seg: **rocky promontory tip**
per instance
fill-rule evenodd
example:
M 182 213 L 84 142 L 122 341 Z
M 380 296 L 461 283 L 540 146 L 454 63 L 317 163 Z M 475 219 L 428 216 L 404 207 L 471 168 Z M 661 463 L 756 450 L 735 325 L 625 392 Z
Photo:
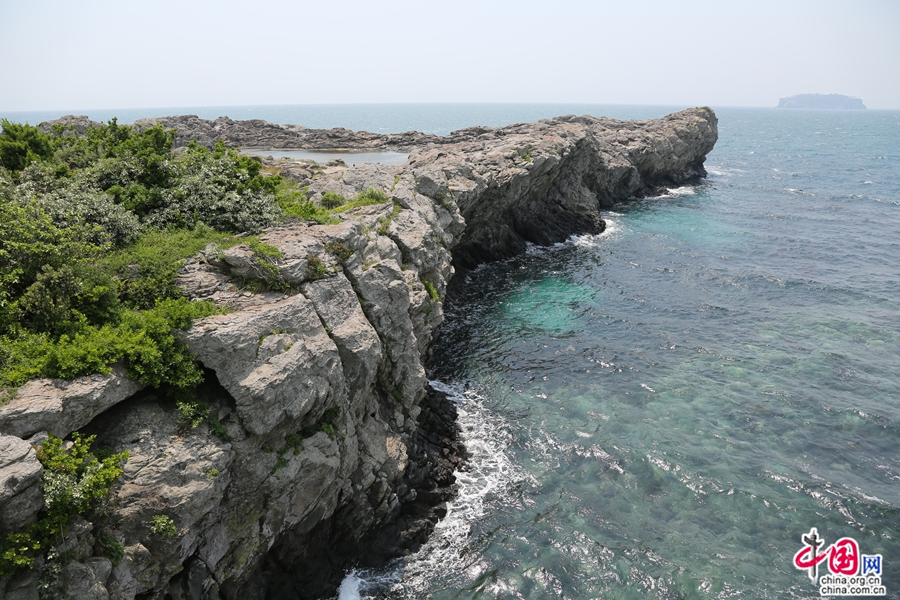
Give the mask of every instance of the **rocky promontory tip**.
M 529 243 L 548 244 L 604 229 L 602 210 L 619 202 L 704 176 L 703 161 L 717 140 L 717 118 L 710 108 L 694 108 L 651 121 L 623 121 L 591 116 L 567 116 L 498 128 L 472 127 L 442 137 L 415 133 L 382 135 L 338 129 L 324 132 L 262 122 L 170 117 L 142 122 L 178 128 L 176 144 L 223 142 L 244 147 L 307 149 L 405 149 L 411 153 L 406 165 L 392 167 L 374 164 L 320 166 L 292 160 L 266 163 L 301 184 L 313 204 L 334 197 L 352 198 L 374 187 L 381 199 L 334 212 L 326 224 L 291 219 L 262 232 L 256 244 L 276 248 L 263 268 L 250 242 L 222 250 L 212 244 L 181 267 L 176 283 L 188 298 L 212 302 L 227 310 L 198 320 L 179 336 L 203 368 L 205 382 L 196 391 L 217 426 L 185 431 L 174 402 L 160 390 L 136 384 L 120 369 L 71 381 L 43 379 L 24 384 L 0 414 L 0 535 L 33 521 L 43 505 L 40 483 L 43 468 L 32 449 L 51 433 L 62 438 L 79 429 L 113 452 L 131 452 L 105 514 L 77 521 L 65 535 L 71 558 L 58 572 L 60 590 L 71 600 L 258 600 L 332 597 L 347 567 L 370 566 L 419 549 L 455 494 L 455 470 L 465 459 L 464 434 L 458 430 L 454 401 L 427 385 L 426 366 L 450 289 L 464 280 L 467 269 L 523 251 Z M 40 581 L 37 569 L 0 581 L 0 598 L 37 600 Z M 103 540 L 113 540 L 123 551 L 113 560 L 103 552 Z M 163 536 L 150 525 L 164 515 L 173 529 Z M 79 132 L 93 126 L 88 119 L 69 118 Z
M 599 212 L 615 203 L 704 176 L 703 162 L 717 140 L 717 118 L 711 109 L 704 107 L 681 111 L 656 120 L 624 121 L 601 117 L 571 115 L 496 128 L 476 126 L 438 136 L 413 132 L 383 135 L 344 129 L 314 130 L 295 125 L 278 125 L 256 120 L 239 122 L 223 117 L 211 121 L 188 116 L 147 119 L 135 123 L 140 126 L 162 125 L 176 130 L 176 146 L 193 141 L 210 146 L 218 141 L 245 148 L 363 151 L 391 150 L 412 152 L 408 162 L 395 173 L 412 178 L 416 191 L 438 202 L 452 202 L 468 225 L 453 254 L 456 267 L 471 268 L 482 262 L 506 258 L 524 250 L 528 243 L 545 244 L 560 242 L 574 234 L 599 233 L 605 227 Z M 326 191 L 347 192 L 339 173 Z

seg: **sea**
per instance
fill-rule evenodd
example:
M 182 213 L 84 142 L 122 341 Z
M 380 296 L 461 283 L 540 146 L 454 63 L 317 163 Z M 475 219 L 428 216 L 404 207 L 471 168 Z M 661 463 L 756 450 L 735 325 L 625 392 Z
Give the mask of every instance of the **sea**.
M 568 598 L 572 599 L 817 598 L 830 592 L 828 578 L 843 577 L 849 591 L 900 599 L 900 111 L 855 111 L 714 107 L 719 120 L 719 141 L 706 160 L 707 177 L 653 197 L 624 201 L 604 213 L 607 230 L 547 247 L 532 246 L 522 256 L 482 266 L 470 274 L 463 295 L 449 310 L 429 366 L 429 379 L 454 399 L 470 459 L 457 475 L 460 493 L 422 550 L 377 571 L 349 571 L 337 598 L 432 599 Z M 364 105 L 155 109 L 140 117 L 120 110 L 118 120 L 190 112 L 205 117 L 257 118 L 318 128 L 338 126 L 386 133 L 413 130 L 439 134 L 472 125 L 496 126 L 565 114 L 588 114 L 625 119 L 657 118 L 685 106 L 499 105 Z M 114 115 L 86 112 L 101 121 Z

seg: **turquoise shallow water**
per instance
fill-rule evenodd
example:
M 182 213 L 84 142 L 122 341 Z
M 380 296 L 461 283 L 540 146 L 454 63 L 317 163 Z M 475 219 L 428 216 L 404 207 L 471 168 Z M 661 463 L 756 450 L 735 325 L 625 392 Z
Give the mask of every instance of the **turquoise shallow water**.
M 805 573 L 791 565 L 802 535 L 815 526 L 828 545 L 844 535 L 858 540 L 861 553 L 883 555 L 883 582 L 890 597 L 900 597 L 900 194 L 900 113 L 721 109 L 719 143 L 707 162 L 709 179 L 659 197 L 619 205 L 607 214 L 610 230 L 476 270 L 464 297 L 451 313 L 435 352 L 430 375 L 460 398 L 463 429 L 474 455 L 470 472 L 461 474 L 462 495 L 425 550 L 388 573 L 357 573 L 342 597 L 380 593 L 407 598 L 806 598 L 820 595 Z

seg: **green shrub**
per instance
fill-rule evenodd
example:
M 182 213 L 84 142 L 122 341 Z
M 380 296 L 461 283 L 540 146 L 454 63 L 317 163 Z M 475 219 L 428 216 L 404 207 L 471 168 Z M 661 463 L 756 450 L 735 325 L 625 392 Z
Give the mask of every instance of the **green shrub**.
M 230 441 L 230 437 L 226 429 L 222 425 L 220 421 L 214 416 L 209 416 L 207 420 L 211 433 L 221 440 L 225 442 Z
M 327 190 L 322 196 L 320 203 L 325 209 L 334 209 L 347 203 L 347 200 L 341 195 Z
M 94 547 L 96 553 L 109 559 L 115 567 L 124 557 L 124 544 L 120 542 L 107 530 L 102 530 L 95 535 L 95 543 Z
M 329 276 L 332 274 L 318 257 L 311 255 L 307 255 L 306 258 L 308 262 L 308 266 L 306 272 L 307 279 L 311 281 L 315 281 Z
M 107 371 L 114 361 L 125 360 L 132 375 L 149 384 L 184 389 L 200 379 L 199 368 L 171 334 L 175 320 L 187 327 L 192 319 L 216 312 L 209 306 L 189 306 L 174 283 L 179 266 L 212 241 L 224 248 L 236 242 L 227 232 L 252 231 L 275 223 L 283 214 L 274 197 L 283 179 L 261 173 L 260 163 L 220 144 L 211 150 L 195 145 L 177 155 L 171 150 L 175 133 L 156 126 L 142 130 L 118 125 L 115 119 L 78 134 L 73 127 L 55 126 L 50 136 L 34 128 L 4 122 L 0 142 L 0 156 L 9 170 L 0 169 L 0 394 L 36 376 L 69 377 Z M 185 311 L 190 314 L 187 320 L 178 316 Z
M 121 477 L 124 462 L 128 460 L 129 452 L 125 451 L 99 458 L 89 450 L 96 436 L 83 437 L 76 431 L 72 436 L 73 444 L 71 450 L 66 450 L 62 440 L 52 435 L 37 449 L 37 457 L 43 466 L 42 486 L 44 498 L 44 507 L 39 514 L 38 521 L 29 526 L 27 531 L 8 534 L 5 546 L 0 547 L 0 577 L 10 577 L 18 571 L 33 567 L 35 558 L 51 549 L 55 543 L 65 535 L 65 531 L 77 517 L 86 513 L 100 501 L 106 498 L 112 485 Z
M 324 243 L 325 250 L 333 255 L 343 264 L 353 255 L 354 251 L 343 244 L 339 242 L 332 242 L 334 241 Z
M 422 278 L 422 282 L 432 300 L 437 301 L 435 302 L 440 302 L 440 296 L 435 286 L 430 282 Z
M 338 407 L 332 407 L 326 411 L 316 424 L 306 428 L 298 434 L 301 440 L 312 436 L 321 431 L 329 435 L 335 434 L 338 424 L 338 420 L 342 410 Z
M 12 123 L 6 119 L 1 119 L 2 131 L 0 135 L 0 165 L 12 171 L 20 171 L 33 162 L 48 158 L 52 152 L 52 148 L 50 138 L 36 127 L 25 124 Z
M 0 375 L 0 387 L 15 387 L 35 377 L 71 378 L 95 373 L 108 374 L 113 363 L 124 360 L 130 376 L 143 383 L 156 387 L 165 385 L 178 389 L 188 389 L 202 382 L 203 375 L 187 348 L 171 334 L 174 329 L 186 329 L 194 319 L 221 312 L 220 308 L 209 302 L 191 302 L 184 298 L 173 300 L 161 300 L 152 310 L 138 311 L 129 309 L 123 310 L 117 322 L 99 326 L 86 325 L 72 335 L 65 334 L 54 340 L 44 333 L 21 333 L 17 336 L 3 339 L 7 347 Z
M 285 451 L 292 450 L 295 455 L 299 454 L 301 448 L 303 444 L 303 436 L 299 434 L 289 434 L 285 436 Z
M 158 514 L 151 518 L 149 523 L 150 531 L 155 534 L 166 538 L 176 536 L 177 530 L 174 521 L 168 515 L 162 514 Z
M 207 404 L 195 398 L 185 397 L 180 399 L 176 400 L 176 407 L 179 413 L 178 420 L 182 428 L 182 431 L 186 432 L 197 427 L 209 418 L 210 409 Z

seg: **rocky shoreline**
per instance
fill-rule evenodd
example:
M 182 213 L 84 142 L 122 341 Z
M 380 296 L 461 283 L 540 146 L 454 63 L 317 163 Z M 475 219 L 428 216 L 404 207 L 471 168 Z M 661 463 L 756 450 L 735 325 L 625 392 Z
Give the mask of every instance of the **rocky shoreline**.
M 331 191 L 349 198 L 370 187 L 386 191 L 391 202 L 346 211 L 340 224 L 290 223 L 265 231 L 260 239 L 283 252 L 274 272 L 260 272 L 249 247 L 211 248 L 183 266 L 178 283 L 189 297 L 214 301 L 230 312 L 198 320 L 182 337 L 206 370 L 208 380 L 200 392 L 221 428 L 185 433 L 177 421 L 175 407 L 160 392 L 134 384 L 121 371 L 72 381 L 40 380 L 27 383 L 0 413 L 0 535 L 34 519 L 42 505 L 39 464 L 31 447 L 49 432 L 62 437 L 76 430 L 96 434 L 101 445 L 132 452 L 107 513 L 79 523 L 69 535 L 75 559 L 61 570 L 63 592 L 72 599 L 217 599 L 314 598 L 332 595 L 346 566 L 373 565 L 419 548 L 454 493 L 454 471 L 465 458 L 452 402 L 427 386 L 425 368 L 450 289 L 463 283 L 467 269 L 523 251 L 527 245 L 560 242 L 574 234 L 602 232 L 601 208 L 704 176 L 703 161 L 717 140 L 717 119 L 709 108 L 697 108 L 648 122 L 571 116 L 500 128 L 468 128 L 442 138 L 413 133 L 384 136 L 344 130 L 319 131 L 259 122 L 171 117 L 145 121 L 179 128 L 176 143 L 228 144 L 256 148 L 410 150 L 409 162 L 396 168 L 367 164 L 309 169 L 302 163 L 278 162 L 286 176 L 307 177 L 312 201 Z M 38 571 L 0 582 L 0 598 L 37 599 Z M 125 545 L 125 556 L 115 565 L 95 548 L 100 536 L 111 536 Z M 150 531 L 148 520 L 159 513 L 172 517 L 179 531 L 164 538 Z M 276 282 L 290 292 L 250 291 L 239 284 L 249 277 Z

